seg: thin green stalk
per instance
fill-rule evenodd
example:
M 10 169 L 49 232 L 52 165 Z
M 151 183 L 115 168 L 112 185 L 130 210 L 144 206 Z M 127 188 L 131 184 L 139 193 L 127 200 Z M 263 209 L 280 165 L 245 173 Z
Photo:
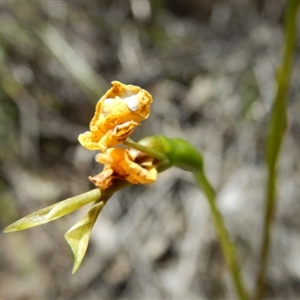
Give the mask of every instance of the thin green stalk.
M 194 172 L 195 177 L 198 184 L 208 200 L 217 233 L 219 237 L 220 242 L 223 254 L 224 254 L 228 267 L 233 281 L 236 292 L 239 298 L 244 300 L 249 299 L 245 288 L 241 278 L 240 271 L 238 263 L 236 259 L 236 252 L 234 244 L 231 241 L 228 233 L 225 226 L 222 216 L 219 211 L 216 204 L 216 198 L 215 193 L 212 187 L 203 171 L 202 170 L 198 172 Z
M 271 241 L 271 233 L 276 206 L 276 193 L 277 171 L 277 164 L 279 155 L 285 132 L 287 121 L 286 104 L 288 91 L 292 70 L 293 56 L 296 42 L 297 26 L 297 15 L 300 3 L 300 0 L 289 0 L 285 17 L 285 23 L 286 33 L 284 47 L 284 54 L 282 62 L 278 70 L 277 79 L 277 93 L 275 99 L 269 127 L 269 133 L 266 151 L 267 156 L 268 176 L 266 187 L 266 194 L 265 203 L 266 207 L 264 219 L 264 224 L 258 274 L 256 284 L 256 289 L 254 299 L 263 299 L 265 287 L 265 279 L 268 261 L 269 252 Z
M 158 135 L 144 138 L 139 143 L 156 151 L 162 155 L 163 159 L 157 167 L 162 171 L 174 166 L 193 173 L 199 186 L 207 198 L 221 246 L 233 283 L 235 289 L 239 299 L 241 300 L 245 300 L 249 299 L 241 276 L 239 266 L 236 257 L 236 253 L 234 245 L 231 241 L 221 214 L 216 204 L 216 198 L 215 193 L 204 172 L 203 159 L 201 154 L 197 149 L 184 139 L 176 138 L 168 138 L 164 136 Z
M 131 148 L 133 148 L 149 155 L 159 160 L 160 161 L 165 161 L 166 159 L 166 155 L 163 153 L 157 150 L 146 146 L 141 143 L 141 141 L 138 143 L 134 141 L 129 138 L 127 138 L 124 142 L 123 144 Z

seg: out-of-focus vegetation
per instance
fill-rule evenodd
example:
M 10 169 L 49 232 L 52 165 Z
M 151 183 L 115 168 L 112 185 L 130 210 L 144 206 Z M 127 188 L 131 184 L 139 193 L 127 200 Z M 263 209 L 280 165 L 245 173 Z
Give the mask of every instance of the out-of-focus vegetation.
M 268 259 L 271 251 L 273 226 L 277 204 L 277 179 L 278 177 L 277 166 L 287 127 L 287 105 L 291 78 L 293 71 L 293 61 L 297 37 L 297 24 L 300 2 L 300 1 L 288 1 L 285 16 L 285 37 L 283 45 L 283 56 L 276 75 L 276 79 L 277 87 L 270 119 L 266 149 L 266 162 L 268 171 L 266 187 L 265 206 L 265 213 L 261 249 L 261 254 L 259 262 L 259 268 L 256 289 L 254 296 L 257 299 L 263 299 L 266 285 L 266 277 L 268 265 Z
M 17 219 L 38 209 L 90 189 L 88 175 L 99 173 L 101 167 L 94 162 L 94 153 L 84 150 L 77 142 L 78 134 L 86 131 L 97 101 L 113 79 L 139 85 L 151 92 L 154 102 L 149 120 L 135 132 L 135 139 L 151 134 L 184 137 L 204 152 L 208 174 L 217 190 L 219 204 L 230 233 L 237 244 L 247 286 L 251 289 L 255 284 L 261 237 L 266 172 L 264 160 L 267 126 L 275 93 L 275 72 L 282 55 L 284 3 L 270 1 L 118 1 L 109 0 L 89 2 L 45 1 L 0 2 L 0 225 L 2 229 Z M 188 174 L 174 169 L 161 174 L 158 182 L 148 186 L 134 186 L 115 195 L 108 203 L 95 225 L 86 259 L 77 275 L 71 275 L 72 259 L 62 235 L 81 216 L 82 212 L 29 231 L 7 235 L 0 234 L 0 299 L 99 299 L 104 298 L 147 299 L 232 298 L 233 292 L 219 247 L 207 204 Z M 292 85 L 287 108 L 288 126 L 279 166 L 278 196 L 280 200 L 275 219 L 266 293 L 268 298 L 292 299 L 299 295 L 300 278 L 299 199 L 299 171 L 300 104 L 298 100 L 300 82 L 298 45 L 297 44 Z

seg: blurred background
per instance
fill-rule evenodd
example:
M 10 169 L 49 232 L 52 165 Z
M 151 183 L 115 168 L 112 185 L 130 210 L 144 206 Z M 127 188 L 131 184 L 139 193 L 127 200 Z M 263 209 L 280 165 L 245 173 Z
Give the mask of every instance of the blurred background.
M 94 162 L 95 152 L 86 150 L 77 142 L 77 136 L 87 130 L 97 101 L 109 87 L 112 80 L 141 86 L 153 95 L 154 101 L 149 119 L 136 129 L 133 138 L 137 140 L 147 135 L 162 134 L 171 137 L 185 137 L 204 154 L 207 173 L 218 193 L 218 203 L 232 237 L 236 244 L 247 287 L 252 290 L 257 272 L 262 225 L 266 169 L 264 161 L 264 150 L 270 111 L 276 89 L 274 80 L 282 52 L 285 1 L 223 1 L 139 0 L 57 1 L 16 1 L 0 2 L 0 229 L 34 211 L 93 188 L 87 176 L 99 173 L 102 167 Z M 79 271 L 71 276 L 73 257 L 63 237 L 65 232 L 83 216 L 87 208 L 45 225 L 21 232 L 0 235 L 0 299 L 231 299 L 235 297 L 206 202 L 190 174 L 177 169 L 171 169 L 159 175 L 158 181 L 152 185 L 133 186 L 114 195 L 101 213 L 93 230 L 87 254 Z M 299 45 L 297 45 L 289 104 L 289 123 L 279 167 L 278 206 L 274 228 L 270 263 L 267 275 L 267 299 L 296 299 L 300 292 L 300 175 L 300 158 Z

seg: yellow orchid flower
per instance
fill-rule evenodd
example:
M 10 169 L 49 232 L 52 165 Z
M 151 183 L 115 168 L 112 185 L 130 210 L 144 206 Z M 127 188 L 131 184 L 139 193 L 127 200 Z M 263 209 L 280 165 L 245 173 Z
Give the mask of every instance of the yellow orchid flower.
M 150 111 L 150 106 L 152 102 L 152 96 L 145 90 L 137 86 L 123 84 L 117 81 L 113 81 L 112 86 L 98 102 L 96 106 L 95 114 L 90 123 L 90 130 L 78 136 L 79 142 L 86 148 L 90 150 L 100 150 L 104 152 L 107 148 L 113 147 L 125 141 L 126 138 L 131 134 L 135 127 L 139 126 L 140 122 L 148 118 Z
M 90 176 L 89 178 L 95 185 L 105 189 L 113 184 L 114 179 L 120 179 L 125 180 L 133 184 L 143 184 L 155 182 L 157 178 L 157 171 L 153 164 L 154 158 L 147 155 L 145 155 L 138 151 L 133 149 L 111 148 L 107 149 L 106 153 L 99 153 L 96 157 L 97 162 L 105 164 L 103 171 L 99 174 L 94 176 Z
M 10 232 L 22 230 L 41 225 L 54 220 L 72 212 L 87 204 L 94 202 L 91 208 L 82 219 L 77 222 L 64 236 L 74 255 L 74 263 L 73 274 L 77 271 L 85 255 L 88 245 L 91 232 L 100 212 L 113 193 L 132 184 L 142 184 L 155 182 L 157 178 L 157 170 L 155 164 L 164 159 L 164 155 L 137 143 L 131 141 L 128 137 L 134 129 L 138 125 L 149 116 L 152 100 L 152 96 L 146 91 L 137 86 L 129 85 L 125 85 L 117 81 L 113 81 L 112 86 L 99 101 L 96 106 L 96 112 L 90 124 L 90 131 L 81 134 L 78 138 L 80 143 L 89 150 L 100 150 L 104 153 L 99 153 L 96 157 L 97 162 L 104 164 L 104 168 L 102 172 L 95 176 L 88 177 L 98 188 L 75 197 L 70 198 L 37 211 L 17 221 L 6 228 L 4 232 Z M 111 148 L 123 142 L 125 146 L 130 147 L 130 149 L 118 148 Z

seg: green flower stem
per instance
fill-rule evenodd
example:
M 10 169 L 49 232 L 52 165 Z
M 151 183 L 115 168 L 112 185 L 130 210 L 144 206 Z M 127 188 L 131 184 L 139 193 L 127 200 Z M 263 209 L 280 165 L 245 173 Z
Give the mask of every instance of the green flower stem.
M 266 152 L 267 158 L 268 174 L 265 203 L 266 207 L 264 219 L 264 224 L 261 250 L 255 295 L 254 299 L 264 299 L 265 280 L 271 239 L 271 232 L 276 206 L 276 193 L 277 171 L 277 164 L 287 124 L 287 111 L 286 107 L 288 91 L 292 72 L 293 60 L 294 53 L 297 35 L 297 17 L 300 4 L 300 0 L 289 0 L 285 17 L 285 25 L 286 33 L 284 47 L 284 53 L 282 62 L 277 74 L 277 93 L 275 99 L 271 118 L 269 128 Z
M 228 233 L 225 226 L 222 216 L 217 207 L 215 193 L 212 187 L 205 174 L 202 170 L 197 171 L 199 172 L 194 172 L 195 177 L 198 184 L 201 189 L 205 195 L 208 201 L 215 226 L 218 235 L 222 250 L 224 256 L 228 266 L 234 285 L 237 294 L 239 298 L 244 300 L 249 299 L 245 288 L 241 278 L 240 271 L 238 263 L 236 259 L 236 252 L 234 244 L 231 241 Z
M 145 146 L 164 154 L 163 159 L 157 166 L 158 171 L 161 172 L 170 167 L 175 166 L 187 171 L 192 172 L 195 176 L 198 184 L 208 201 L 215 226 L 220 242 L 222 250 L 232 278 L 233 284 L 239 299 L 243 300 L 247 300 L 248 298 L 240 272 L 239 266 L 236 257 L 236 253 L 234 245 L 231 241 L 221 214 L 216 204 L 216 197 L 213 189 L 205 174 L 203 166 L 203 160 L 201 155 L 198 150 L 185 140 L 178 138 L 168 138 L 159 135 L 157 136 L 151 136 L 145 138 L 138 142 Z

